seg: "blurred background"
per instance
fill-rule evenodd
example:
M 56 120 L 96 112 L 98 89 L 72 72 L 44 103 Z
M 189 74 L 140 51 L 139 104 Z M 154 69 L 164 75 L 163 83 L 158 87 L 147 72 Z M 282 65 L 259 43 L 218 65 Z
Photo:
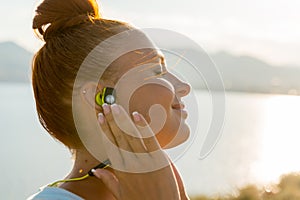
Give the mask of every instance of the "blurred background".
M 200 127 L 190 146 L 176 162 L 183 176 L 188 193 L 196 199 L 206 199 L 219 196 L 220 198 L 230 195 L 237 199 L 243 193 L 256 193 L 266 199 L 284 199 L 283 192 L 291 195 L 289 199 L 300 199 L 300 180 L 297 173 L 300 169 L 299 145 L 300 133 L 300 55 L 300 0 L 254 0 L 250 1 L 230 0 L 225 1 L 217 0 L 184 0 L 144 1 L 98 0 L 103 17 L 125 21 L 141 28 L 164 28 L 181 33 L 198 43 L 208 54 L 216 65 L 223 79 L 226 91 L 226 116 L 221 138 L 212 152 L 204 159 L 199 159 L 200 149 L 210 123 L 211 105 L 209 91 L 200 85 L 193 84 L 193 92 L 198 100 L 199 119 Z M 66 148 L 52 139 L 42 128 L 38 121 L 30 81 L 30 70 L 33 54 L 44 44 L 34 36 L 31 26 L 35 8 L 38 2 L 33 0 L 11 1 L 0 0 L 0 102 L 0 121 L 1 135 L 0 146 L 1 164 L 0 199 L 24 199 L 37 191 L 39 187 L 64 177 L 72 165 L 71 156 Z M 291 181 L 293 190 L 285 190 Z M 195 105 L 187 105 L 187 110 L 193 110 Z M 253 195 L 250 199 L 263 198 Z M 285 173 L 290 175 L 282 177 Z

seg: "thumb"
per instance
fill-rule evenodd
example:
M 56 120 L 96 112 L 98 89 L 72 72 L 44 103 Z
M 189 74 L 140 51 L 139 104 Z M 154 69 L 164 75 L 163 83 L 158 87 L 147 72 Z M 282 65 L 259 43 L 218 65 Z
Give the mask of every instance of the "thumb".
M 116 176 L 111 172 L 107 170 L 103 169 L 97 169 L 92 171 L 95 176 L 101 180 L 104 184 L 117 199 L 120 199 L 120 191 L 119 182 Z

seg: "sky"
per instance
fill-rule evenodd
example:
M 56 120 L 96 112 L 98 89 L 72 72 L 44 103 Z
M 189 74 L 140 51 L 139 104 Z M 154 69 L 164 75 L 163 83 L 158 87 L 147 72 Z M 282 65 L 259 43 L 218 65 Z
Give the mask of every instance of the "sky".
M 128 22 L 138 27 L 145 28 L 161 28 L 173 30 L 183 34 L 194 40 L 208 52 L 226 51 L 238 55 L 248 55 L 259 58 L 273 65 L 300 66 L 300 58 L 299 54 L 300 50 L 300 0 L 203 0 L 187 0 L 183 1 L 175 0 L 153 0 L 149 1 L 131 0 L 98 0 L 99 6 L 104 18 L 108 18 L 117 19 Z M 8 1 L 0 0 L 0 42 L 5 41 L 14 41 L 30 51 L 35 52 L 43 43 L 34 36 L 31 26 L 35 8 L 40 1 L 34 0 L 22 0 Z

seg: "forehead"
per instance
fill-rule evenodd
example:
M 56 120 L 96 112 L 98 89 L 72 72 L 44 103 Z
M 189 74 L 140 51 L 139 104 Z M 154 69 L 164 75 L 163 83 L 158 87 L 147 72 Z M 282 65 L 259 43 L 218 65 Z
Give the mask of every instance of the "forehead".
M 120 71 L 124 71 L 123 70 L 127 71 L 134 68 L 139 68 L 139 70 L 143 69 L 144 68 L 149 68 L 149 64 L 154 64 L 151 66 L 156 66 L 164 62 L 164 57 L 162 53 L 159 49 L 139 49 L 141 50 L 136 50 L 126 55 L 125 56 L 123 60 L 124 62 L 123 69 L 120 69 Z
M 159 62 L 164 59 L 164 57 L 161 51 L 158 49 L 152 48 L 154 49 L 141 49 L 130 52 L 124 56 L 124 61 L 130 62 L 135 65 L 139 65 L 145 63 L 149 63 L 153 62 L 154 63 Z
M 145 49 L 138 49 L 127 53 L 121 56 L 117 59 L 111 64 L 103 75 L 108 78 L 112 81 L 115 82 L 124 74 L 131 69 L 132 69 L 139 66 L 139 67 L 150 63 L 155 63 L 160 64 L 158 63 L 164 62 L 164 57 L 162 53 L 159 49 L 153 48 L 149 48 Z

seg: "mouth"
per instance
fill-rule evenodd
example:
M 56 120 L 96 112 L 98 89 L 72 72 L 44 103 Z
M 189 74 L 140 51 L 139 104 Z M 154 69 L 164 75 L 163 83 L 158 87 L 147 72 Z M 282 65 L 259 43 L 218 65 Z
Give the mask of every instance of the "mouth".
M 183 119 L 186 119 L 188 115 L 187 111 L 185 109 L 184 111 L 185 105 L 182 103 L 176 103 L 178 104 L 173 104 L 172 107 L 174 110 L 178 111 Z
M 174 104 L 173 103 L 172 108 L 178 110 L 183 110 L 185 107 L 185 105 L 181 103 L 177 103 L 179 104 Z

